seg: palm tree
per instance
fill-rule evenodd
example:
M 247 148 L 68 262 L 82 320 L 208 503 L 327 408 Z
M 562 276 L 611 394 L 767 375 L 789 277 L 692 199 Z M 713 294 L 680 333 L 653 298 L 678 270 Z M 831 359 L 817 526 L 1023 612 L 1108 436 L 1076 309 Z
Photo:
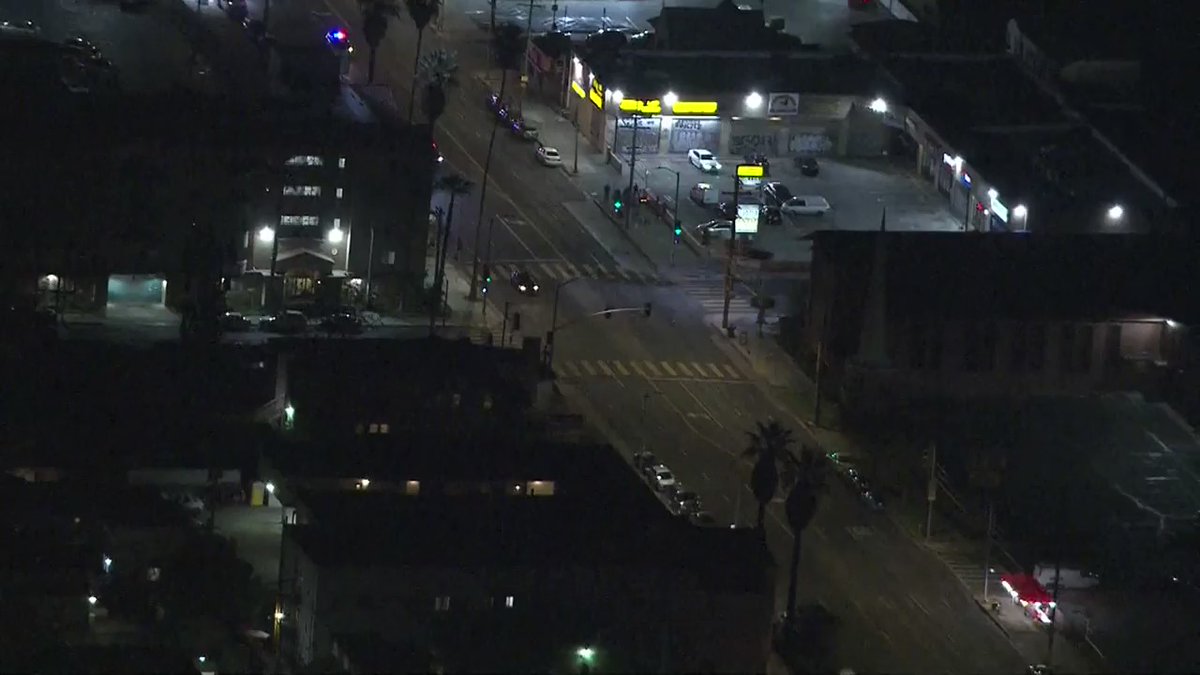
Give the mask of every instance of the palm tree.
M 445 109 L 447 92 L 449 88 L 458 84 L 457 76 L 458 66 L 456 53 L 445 49 L 436 49 L 421 57 L 418 66 L 418 81 L 424 85 L 423 107 L 430 127 L 433 128 Z
M 362 15 L 364 36 L 369 46 L 368 77 L 368 83 L 374 83 L 377 51 L 387 31 L 389 18 L 396 18 L 400 16 L 400 7 L 397 0 L 358 0 Z
M 424 30 L 438 12 L 437 0 L 404 0 L 409 15 L 418 31 L 418 36 L 414 61 L 412 85 L 409 104 L 408 121 L 411 126 L 412 122 L 418 83 L 418 71 L 421 59 L 421 52 Z
M 435 269 L 433 294 L 436 299 L 432 304 L 430 316 L 430 335 L 434 334 L 436 325 L 436 318 L 443 305 L 442 290 L 444 279 L 449 236 L 452 225 L 456 200 L 457 196 L 466 195 L 473 189 L 474 183 L 458 174 L 450 173 L 440 177 L 435 185 L 435 189 L 447 192 L 451 196 L 445 223 L 441 230 L 442 239 L 440 243 L 439 254 L 435 263 Z
M 816 514 L 822 494 L 827 490 L 828 460 L 825 455 L 808 447 L 803 447 L 798 459 L 785 449 L 790 462 L 794 463 L 794 478 L 785 502 L 785 511 L 790 529 L 793 536 L 787 605 L 787 618 L 791 619 L 795 612 L 802 538 L 804 532 L 811 523 Z
M 780 480 L 780 468 L 781 464 L 788 468 L 787 464 L 790 454 L 787 449 L 792 441 L 792 432 L 773 419 L 765 423 L 758 421 L 756 431 L 747 432 L 751 442 L 743 452 L 743 456 L 756 458 L 750 477 L 750 486 L 758 505 L 756 527 L 761 532 L 765 532 L 765 516 L 767 507 L 778 491 Z
M 497 65 L 501 71 L 501 83 L 498 95 L 500 100 L 504 100 L 508 71 L 518 69 L 524 54 L 525 45 L 523 33 L 519 26 L 509 23 L 498 28 L 494 33 L 492 39 L 492 49 Z M 493 117 L 493 126 L 484 165 L 479 207 L 474 236 L 474 252 L 469 296 L 472 300 L 476 299 L 479 261 L 479 240 L 483 218 L 486 190 L 497 131 L 499 127 L 499 117 Z

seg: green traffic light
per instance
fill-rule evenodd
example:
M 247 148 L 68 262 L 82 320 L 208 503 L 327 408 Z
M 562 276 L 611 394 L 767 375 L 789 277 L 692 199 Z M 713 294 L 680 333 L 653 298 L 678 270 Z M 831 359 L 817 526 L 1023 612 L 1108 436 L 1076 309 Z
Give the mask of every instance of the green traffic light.
M 675 237 L 676 236 L 681 236 L 682 232 L 682 229 L 678 227 L 677 226 L 674 230 Z

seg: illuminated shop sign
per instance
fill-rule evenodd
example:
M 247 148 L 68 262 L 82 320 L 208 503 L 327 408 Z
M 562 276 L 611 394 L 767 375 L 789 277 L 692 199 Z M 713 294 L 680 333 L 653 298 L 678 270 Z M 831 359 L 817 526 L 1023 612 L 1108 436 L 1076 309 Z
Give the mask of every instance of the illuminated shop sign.
M 620 110 L 624 112 L 635 113 L 643 115 L 660 115 L 662 112 L 660 100 L 644 100 L 630 99 L 626 98 L 621 101 L 619 105 Z
M 718 107 L 717 102 L 711 101 L 678 101 L 672 108 L 674 115 L 712 115 L 717 113 Z
M 578 82 L 572 82 L 571 87 L 572 91 L 576 93 L 581 99 L 586 97 L 585 92 Z
M 589 100 L 599 109 L 603 109 L 604 93 L 603 85 L 598 81 L 600 80 L 592 79 L 589 95 Z

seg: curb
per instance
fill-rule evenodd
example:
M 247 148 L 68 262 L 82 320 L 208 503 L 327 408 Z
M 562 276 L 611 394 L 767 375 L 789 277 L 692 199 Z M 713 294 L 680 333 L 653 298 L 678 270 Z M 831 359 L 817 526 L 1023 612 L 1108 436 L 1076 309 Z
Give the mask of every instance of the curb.
M 1004 634 L 1007 639 L 1011 642 L 1012 638 L 1010 631 L 1006 628 L 989 608 L 983 605 L 979 599 L 973 596 L 972 599 L 979 610 L 986 615 L 993 624 Z
M 600 201 L 593 196 L 588 195 L 591 202 L 596 206 L 609 222 L 613 224 L 622 237 L 633 247 L 646 263 L 647 262 L 655 274 L 661 274 L 660 267 L 642 248 L 630 235 L 623 226 L 623 224 L 615 220 Z

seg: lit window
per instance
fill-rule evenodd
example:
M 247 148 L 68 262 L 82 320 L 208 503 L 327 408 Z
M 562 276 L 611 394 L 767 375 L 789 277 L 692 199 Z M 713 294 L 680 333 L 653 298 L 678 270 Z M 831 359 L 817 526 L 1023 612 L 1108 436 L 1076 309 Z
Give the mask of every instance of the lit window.
M 491 394 L 486 394 L 483 399 L 483 410 L 490 410 L 493 405 L 493 400 Z
M 336 198 L 340 199 L 343 198 L 344 192 L 343 188 L 340 187 L 336 189 Z
M 380 425 L 373 423 L 369 425 L 369 433 L 372 434 L 377 434 L 379 431 L 379 426 Z
M 321 187 L 313 185 L 289 185 L 282 188 L 283 195 L 288 196 L 299 196 L 318 197 L 321 193 Z
M 450 596 L 437 596 L 435 599 L 435 611 L 442 612 L 449 611 L 450 605 Z
M 341 224 L 341 220 L 338 216 L 333 219 L 333 228 L 338 229 L 336 228 L 340 228 Z
M 344 169 L 346 165 L 346 159 L 345 157 L 341 157 L 340 159 L 339 157 L 339 168 L 343 168 Z
M 380 423 L 379 426 L 379 433 L 384 434 L 390 434 L 390 427 L 388 423 Z
M 322 158 L 318 156 L 308 155 L 298 155 L 290 158 L 285 164 L 289 166 L 322 166 L 323 162 Z
M 280 224 L 284 226 L 292 225 L 309 226 L 318 226 L 320 221 L 318 216 L 312 215 L 280 215 Z
M 505 608 L 513 608 L 515 603 L 515 599 L 513 595 L 509 595 L 505 597 Z
M 457 408 L 461 405 L 461 394 L 455 392 L 452 396 L 452 407 Z
M 405 494 L 409 496 L 415 496 L 419 494 L 420 490 L 420 482 L 415 480 L 408 480 L 405 485 Z

